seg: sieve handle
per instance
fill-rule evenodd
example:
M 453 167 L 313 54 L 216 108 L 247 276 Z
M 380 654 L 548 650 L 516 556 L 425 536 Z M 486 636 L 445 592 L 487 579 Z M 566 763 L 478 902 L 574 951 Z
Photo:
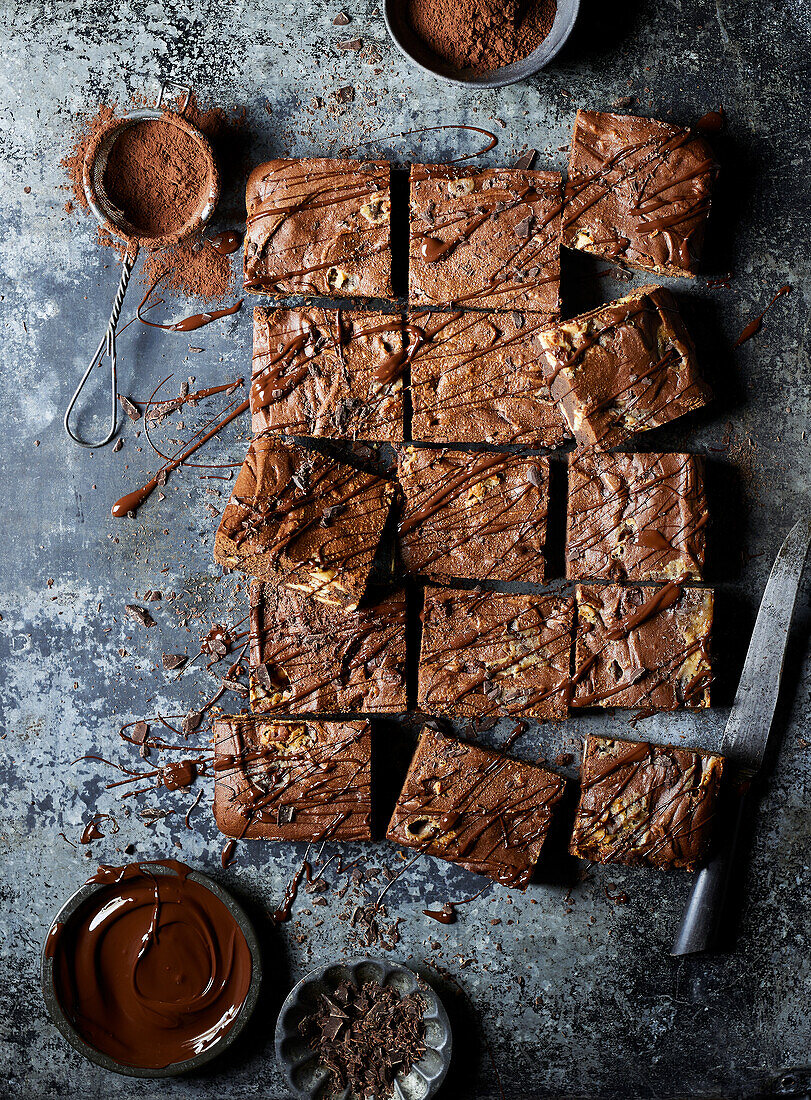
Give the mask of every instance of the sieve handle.
M 127 253 L 123 259 L 121 277 L 106 330 L 83 376 L 76 389 L 66 410 L 63 423 L 67 435 L 78 445 L 89 448 L 96 448 L 104 446 L 110 442 L 116 434 L 118 406 L 116 347 L 116 331 L 125 295 L 138 252 L 137 247 L 134 252 Z M 110 378 L 111 408 L 108 434 L 102 440 L 90 441 L 79 437 L 72 429 L 69 422 L 74 408 L 94 368 L 102 362 L 105 354 L 110 358 Z

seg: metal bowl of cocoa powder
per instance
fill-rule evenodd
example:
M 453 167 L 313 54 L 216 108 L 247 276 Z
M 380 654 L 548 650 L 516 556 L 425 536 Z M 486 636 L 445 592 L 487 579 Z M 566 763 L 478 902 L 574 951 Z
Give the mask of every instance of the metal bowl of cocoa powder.
M 580 0 L 447 0 L 441 5 L 432 0 L 384 0 L 384 17 L 389 34 L 397 47 L 416 66 L 442 80 L 471 87 L 494 88 L 516 83 L 540 71 L 559 53 L 573 30 L 579 11 Z

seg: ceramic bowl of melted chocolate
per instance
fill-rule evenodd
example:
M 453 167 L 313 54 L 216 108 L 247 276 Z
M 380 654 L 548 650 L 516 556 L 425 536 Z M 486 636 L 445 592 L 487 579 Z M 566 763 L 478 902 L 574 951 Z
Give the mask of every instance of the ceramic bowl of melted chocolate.
M 245 1026 L 255 1006 L 261 980 L 261 959 L 258 941 L 247 915 L 231 896 L 214 881 L 174 860 L 133 863 L 123 867 L 102 867 L 60 910 L 46 939 L 42 962 L 43 995 L 51 1018 L 66 1039 L 91 1062 L 126 1076 L 150 1078 L 174 1076 L 198 1069 L 231 1045 Z
M 432 0 L 385 0 L 384 17 L 389 35 L 404 56 L 424 71 L 451 83 L 483 88 L 503 87 L 525 79 L 540 71 L 561 51 L 572 32 L 579 12 L 580 0 L 491 0 L 487 4 L 471 5 L 470 0 L 448 0 L 440 6 Z
M 310 1100 L 350 1100 L 355 1097 L 372 1096 L 377 1100 L 427 1100 L 435 1095 L 444 1080 L 451 1062 L 452 1040 L 449 1018 L 437 994 L 418 974 L 403 965 L 372 958 L 359 958 L 319 967 L 300 980 L 285 1000 L 277 1022 L 275 1041 L 277 1058 L 293 1096 Z

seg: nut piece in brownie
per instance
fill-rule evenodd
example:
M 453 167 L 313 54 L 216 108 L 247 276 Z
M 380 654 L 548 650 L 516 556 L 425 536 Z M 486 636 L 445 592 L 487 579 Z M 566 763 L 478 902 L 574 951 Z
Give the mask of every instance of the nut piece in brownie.
M 645 286 L 610 304 L 548 328 L 537 335 L 544 354 L 544 369 L 552 397 L 557 401 L 578 444 L 608 448 L 624 442 L 630 435 L 663 425 L 707 403 L 711 393 L 698 374 L 694 347 L 671 294 L 661 287 Z
M 567 577 L 571 579 L 595 578 L 639 581 L 672 580 L 680 577 L 702 580 L 708 514 L 701 457 L 688 454 L 611 454 L 590 449 L 574 454 L 569 467 L 567 538 Z
M 540 767 L 511 759 L 505 756 L 427 729 L 423 730 L 387 832 L 388 839 L 457 864 L 514 888 L 528 885 L 548 831 L 554 805 L 562 797 L 565 784 L 559 776 Z
M 545 320 L 534 314 L 514 311 L 497 314 L 475 313 L 411 313 L 408 318 L 413 413 L 412 439 L 440 443 L 520 443 L 532 446 L 556 447 L 571 439 L 566 422 L 551 397 L 545 375 L 545 356 L 538 339 Z
M 564 245 L 660 275 L 693 276 L 699 264 L 717 165 L 707 141 L 692 131 L 650 119 L 580 110 L 577 115 L 570 153 L 562 238 Z
M 547 459 L 513 454 L 405 447 L 398 456 L 398 477 L 405 499 L 399 530 L 401 556 L 406 569 L 433 579 L 456 578 L 541 582 L 544 577 L 544 550 L 548 505 L 549 468 Z
M 307 308 L 291 309 L 255 308 L 254 312 L 251 405 L 253 432 L 272 430 L 292 435 L 396 442 L 403 440 L 403 374 L 406 358 L 403 346 L 402 321 L 398 315 Z
M 422 712 L 467 717 L 513 715 L 550 719 L 566 717 L 574 607 L 574 600 L 554 595 L 481 593 L 440 588 L 426 588 L 422 618 L 423 628 L 418 678 L 418 702 Z
M 712 675 L 708 651 L 713 615 L 713 591 L 670 582 L 659 588 L 577 585 L 577 623 L 573 707 L 624 707 L 660 711 L 686 707 L 709 707 Z
M 374 605 L 354 610 L 342 610 L 314 601 L 293 590 L 252 582 L 250 589 L 250 702 L 255 712 L 287 714 L 364 712 L 397 713 L 406 711 L 406 609 L 404 592 L 398 591 Z
M 332 722 L 275 721 L 247 716 L 226 716 L 214 722 L 215 770 L 214 816 L 221 832 L 230 837 L 293 841 L 346 840 L 371 840 L 371 735 L 368 721 Z
M 548 319 L 559 317 L 560 237 L 562 202 L 562 181 L 559 173 L 509 169 L 481 169 L 443 165 L 415 165 L 411 166 L 409 300 L 414 305 L 462 304 L 474 308 L 519 309 L 538 312 Z
M 394 495 L 394 484 L 310 450 L 281 441 L 266 433 L 252 441 L 216 534 L 214 556 L 221 565 L 242 570 L 266 582 L 288 586 L 327 604 L 354 606 L 363 596 Z
M 708 752 L 588 736 L 585 741 L 580 799 L 570 846 L 573 855 L 599 863 L 647 864 L 659 867 L 694 870 L 705 861 L 709 848 L 713 816 L 723 767 L 723 758 Z
M 246 191 L 247 221 L 244 249 L 245 289 L 284 296 L 300 294 L 391 298 L 390 191 L 389 163 L 318 158 L 314 159 L 277 159 L 257 167 L 248 178 Z

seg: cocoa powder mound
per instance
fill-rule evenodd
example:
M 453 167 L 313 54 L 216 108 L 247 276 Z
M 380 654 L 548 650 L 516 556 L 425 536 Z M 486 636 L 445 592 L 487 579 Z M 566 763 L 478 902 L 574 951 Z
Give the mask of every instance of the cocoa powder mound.
M 104 174 L 104 188 L 109 198 L 122 212 L 139 237 L 154 238 L 176 233 L 193 218 L 205 203 L 208 186 L 208 162 L 199 144 L 192 135 L 163 119 L 139 121 L 123 130 L 111 146 Z
M 522 60 L 537 48 L 551 30 L 557 10 L 557 0 L 409 0 L 409 20 L 414 31 L 437 56 L 457 68 L 483 73 Z

